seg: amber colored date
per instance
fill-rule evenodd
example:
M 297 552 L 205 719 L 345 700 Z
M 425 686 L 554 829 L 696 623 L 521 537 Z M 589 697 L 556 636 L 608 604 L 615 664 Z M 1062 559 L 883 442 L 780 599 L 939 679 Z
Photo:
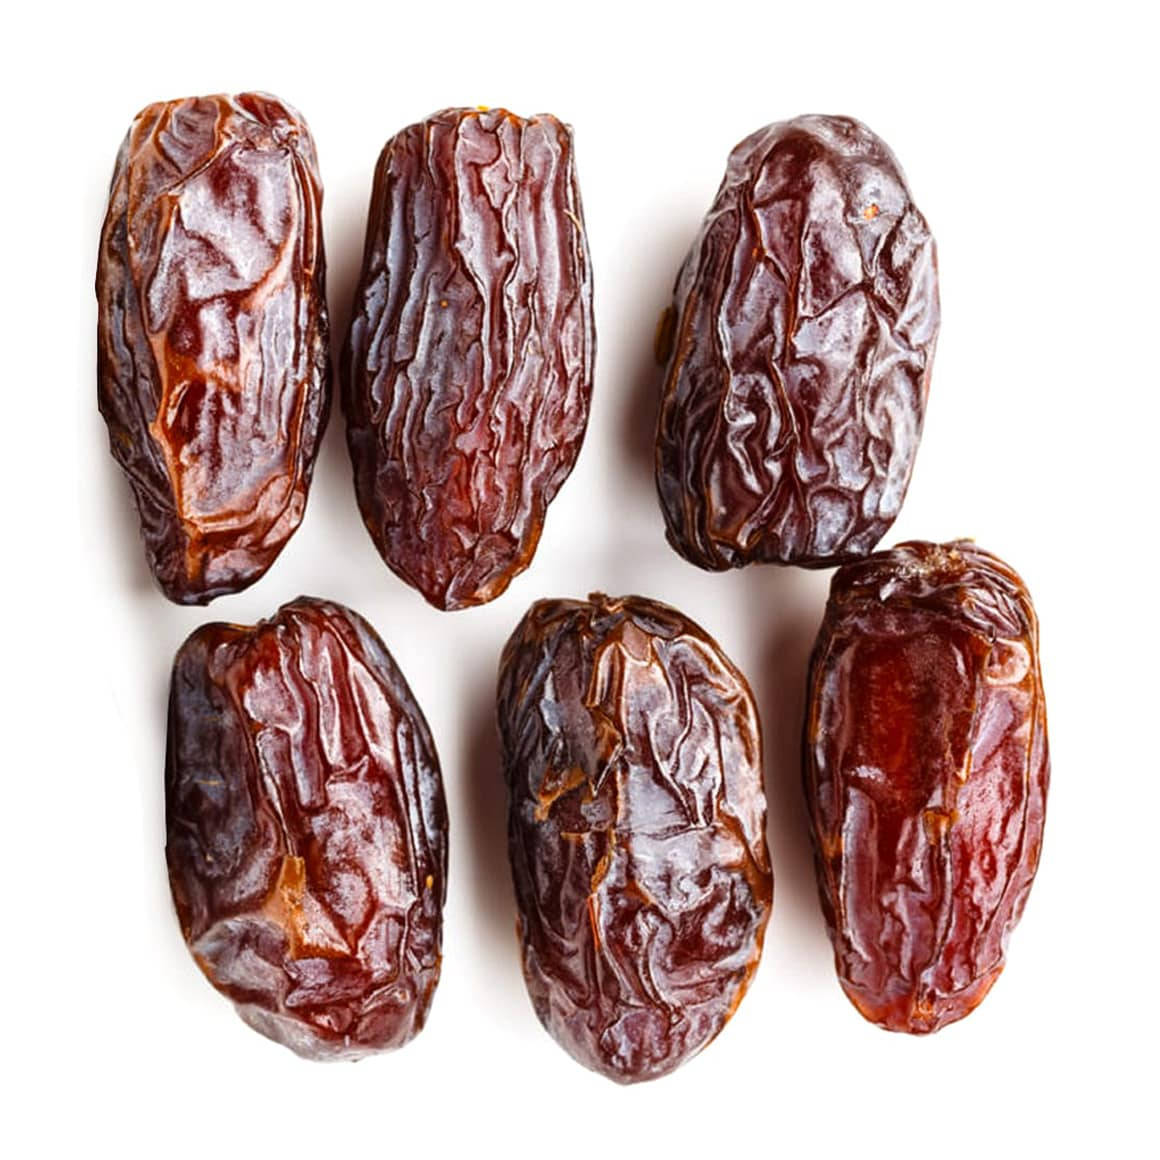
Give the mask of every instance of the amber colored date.
M 181 604 L 198 604 L 244 588 L 263 575 L 300 523 L 331 396 L 320 210 L 322 194 L 312 136 L 298 113 L 272 96 L 247 93 L 154 103 L 136 117 L 118 155 L 101 241 L 97 275 L 99 408 L 108 425 L 111 450 L 133 487 L 149 564 L 165 595 Z
M 738 144 L 729 158 L 725 179 L 677 278 L 673 306 L 658 331 L 657 356 L 666 366 L 656 441 L 656 480 L 670 544 L 687 559 L 705 569 L 720 570 L 756 562 L 827 566 L 868 553 L 895 520 L 906 493 L 922 427 L 939 317 L 935 245 L 894 157 L 884 143 L 859 122 L 842 117 L 809 116 L 768 126 Z
M 188 948 L 211 983 L 232 1001 L 248 1025 L 308 1058 L 352 1058 L 404 1044 L 423 1027 L 439 976 L 447 859 L 447 821 L 438 759 L 425 720 L 398 668 L 377 635 L 361 617 L 338 605 L 302 596 L 253 628 L 215 622 L 198 629 L 179 650 L 172 674 L 166 777 L 167 862 L 174 901 Z
M 448 109 L 400 132 L 383 149 L 375 175 L 362 272 L 344 357 L 343 394 L 358 503 L 368 530 L 386 564 L 440 609 L 458 609 L 492 600 L 531 562 L 547 508 L 575 464 L 587 423 L 594 352 L 591 276 L 570 130 L 549 114 L 523 119 L 503 110 Z
M 1003 969 L 1008 936 L 1021 915 L 1039 860 L 1049 774 L 1045 708 L 1038 656 L 1038 625 L 1029 595 L 1020 578 L 1002 561 L 966 540 L 943 545 L 911 541 L 838 570 L 811 662 L 804 748 L 804 778 L 822 904 L 843 989 L 865 1018 L 890 1030 L 927 1034 L 966 1016 L 980 1003 Z
M 509 804 L 509 844 L 525 978 L 536 1013 L 549 1032 L 580 1062 L 622 1083 L 650 1080 L 667 1074 L 711 1041 L 737 1008 L 757 967 L 772 902 L 773 882 L 766 842 L 760 727 L 747 682 L 705 632 L 671 607 L 636 596 L 613 599 L 597 594 L 587 601 L 543 600 L 532 606 L 504 649 L 499 671 L 498 715 Z

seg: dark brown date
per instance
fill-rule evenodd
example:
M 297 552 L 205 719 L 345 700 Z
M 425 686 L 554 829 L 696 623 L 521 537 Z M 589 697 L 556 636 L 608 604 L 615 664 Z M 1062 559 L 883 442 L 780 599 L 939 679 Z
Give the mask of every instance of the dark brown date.
M 99 406 L 108 426 L 111 450 L 133 487 L 150 568 L 168 598 L 196 605 L 239 590 L 263 576 L 302 519 L 313 467 L 331 396 L 320 208 L 322 195 L 312 137 L 299 114 L 273 97 L 248 92 L 153 104 L 136 117 L 119 153 L 101 238 L 97 277 Z
M 536 1013 L 549 1032 L 580 1062 L 622 1083 L 649 1080 L 669 1073 L 713 1039 L 739 1005 L 758 964 L 772 901 L 773 882 L 766 842 L 760 726 L 747 682 L 704 631 L 674 609 L 634 595 L 614 600 L 596 593 L 589 601 L 543 600 L 532 606 L 506 645 L 499 670 L 498 715 L 509 804 L 509 844 L 525 978 Z
M 388 142 L 377 163 L 362 270 L 344 360 L 344 404 L 357 497 L 366 527 L 386 563 L 438 608 L 458 610 L 497 597 L 532 560 L 549 504 L 574 466 L 586 428 L 594 353 L 591 278 L 570 130 L 549 114 L 522 119 L 504 110 L 449 109 L 404 130 Z
M 252 1028 L 310 1058 L 351 1058 L 404 1044 L 423 1027 L 439 976 L 447 859 L 447 821 L 438 759 L 425 720 L 398 668 L 377 635 L 361 617 L 338 605 L 302 596 L 253 628 L 217 623 L 201 627 L 179 649 L 172 675 L 166 772 L 167 856 L 172 893 L 186 942 L 202 971 Z
M 868 553 L 895 520 L 908 486 L 922 425 L 939 318 L 935 245 L 890 149 L 863 125 L 845 117 L 808 116 L 766 127 L 740 143 L 730 157 L 724 181 L 676 281 L 673 305 L 658 334 L 658 357 L 667 363 L 657 432 L 656 479 L 669 541 L 687 559 L 705 569 L 720 570 L 757 562 L 827 566 Z
M 1027 589 L 1008 565 L 966 540 L 943 545 L 912 541 L 844 567 L 837 572 L 811 663 L 804 751 L 804 778 L 822 903 L 842 986 L 864 1017 L 890 1030 L 927 1034 L 965 1016 L 980 1003 L 1002 970 L 1008 937 L 1021 915 L 1039 861 L 1049 769 L 1044 697 L 1039 668 L 1037 621 Z

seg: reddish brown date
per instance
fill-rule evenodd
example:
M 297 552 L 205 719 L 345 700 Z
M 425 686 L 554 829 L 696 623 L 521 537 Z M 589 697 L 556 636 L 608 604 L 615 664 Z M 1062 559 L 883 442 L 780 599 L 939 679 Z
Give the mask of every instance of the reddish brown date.
M 594 353 L 591 276 L 570 130 L 550 115 L 522 119 L 504 110 L 450 109 L 404 130 L 387 143 L 377 163 L 363 263 L 344 360 L 344 406 L 357 495 L 365 525 L 387 565 L 440 609 L 458 609 L 492 600 L 531 562 L 549 504 L 575 464 L 586 427 Z
M 1049 772 L 1045 709 L 1038 657 L 1038 625 L 1027 589 L 1008 565 L 966 540 L 945 545 L 911 542 L 844 567 L 836 574 L 811 664 L 804 752 L 804 777 L 822 903 L 842 986 L 864 1017 L 890 1030 L 927 1034 L 963 1017 L 980 1003 L 1002 970 L 1008 937 L 1020 917 L 1039 859 Z
M 398 667 L 364 619 L 337 604 L 301 597 L 255 627 L 210 623 L 194 633 L 179 650 L 172 675 L 166 772 L 167 857 L 172 894 L 186 941 L 201 970 L 254 1029 L 310 1058 L 351 1058 L 404 1044 L 423 1027 L 439 976 L 447 859 L 447 821 L 438 759 L 425 721 Z
M 526 982 L 536 1013 L 549 1032 L 581 1063 L 623 1083 L 655 1079 L 672 1071 L 712 1040 L 737 1008 L 757 967 L 772 903 L 773 882 L 765 836 L 766 816 L 759 721 L 746 681 L 705 632 L 674 609 L 644 598 L 592 596 L 589 601 L 545 600 L 533 605 L 505 647 L 499 670 L 498 714 L 509 803 L 509 845 Z
M 905 496 L 921 431 L 939 318 L 935 245 L 925 220 L 915 207 L 898 164 L 886 145 L 864 126 L 849 118 L 809 116 L 763 128 L 733 149 L 722 185 L 677 279 L 673 304 L 658 335 L 658 357 L 667 364 L 659 415 L 655 475 L 670 544 L 687 559 L 705 569 L 718 570 L 759 562 L 826 566 L 868 553 L 891 525 Z
M 97 276 L 99 406 L 108 426 L 111 450 L 133 487 L 149 564 L 165 595 L 179 603 L 196 605 L 243 588 L 261 577 L 298 527 L 331 397 L 320 208 L 322 195 L 312 137 L 299 114 L 273 97 L 248 93 L 153 104 L 136 117 L 118 156 L 101 242 Z

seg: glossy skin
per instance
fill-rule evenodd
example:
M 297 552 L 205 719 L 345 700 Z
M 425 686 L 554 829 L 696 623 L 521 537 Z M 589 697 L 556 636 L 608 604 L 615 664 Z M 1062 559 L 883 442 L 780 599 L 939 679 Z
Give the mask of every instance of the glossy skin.
M 803 770 L 821 897 L 843 989 L 865 1018 L 888 1029 L 923 1035 L 966 1016 L 982 1000 L 1003 969 L 1007 938 L 1019 919 L 1038 864 L 1050 767 L 1044 701 L 1038 658 L 1038 627 L 1030 597 L 1020 578 L 1003 562 L 966 540 L 947 545 L 909 542 L 838 570 L 811 662 Z
M 365 620 L 339 605 L 302 596 L 253 628 L 215 622 L 196 631 L 177 652 L 171 686 L 166 777 L 167 857 L 171 887 L 183 934 L 200 968 L 251 1027 L 310 1059 L 351 1058 L 403 1045 L 422 1029 L 439 976 L 447 861 L 447 818 L 438 760 L 426 722 L 397 666 Z
M 894 521 L 906 492 L 921 432 L 939 318 L 935 244 L 889 148 L 863 125 L 847 118 L 811 116 L 768 126 L 741 142 L 731 154 L 725 178 L 676 282 L 673 305 L 658 335 L 658 358 L 667 364 L 657 431 L 656 478 L 670 544 L 686 558 L 704 569 L 719 570 L 759 562 L 827 566 L 868 553 Z
M 670 1072 L 706 1045 L 736 1010 L 757 967 L 772 902 L 773 883 L 766 843 L 759 720 L 747 683 L 705 632 L 671 607 L 639 597 L 610 598 L 597 594 L 588 601 L 546 600 L 533 604 L 504 649 L 499 672 L 498 714 L 509 803 L 509 842 L 525 977 L 535 1011 L 548 1031 L 581 1063 L 622 1083 L 653 1079 Z
M 502 110 L 450 109 L 404 130 L 385 145 L 376 170 L 362 271 L 344 358 L 344 406 L 359 505 L 368 531 L 387 564 L 439 609 L 459 609 L 495 599 L 532 560 L 548 506 L 576 462 L 587 423 L 594 353 L 591 273 L 569 128 L 547 114 L 524 120 Z
M 97 277 L 99 406 L 108 426 L 111 450 L 133 487 L 150 568 L 166 596 L 178 603 L 195 605 L 244 588 L 262 576 L 296 529 L 302 517 L 331 394 L 320 211 L 322 193 L 313 141 L 299 114 L 273 97 L 248 93 L 152 104 L 136 117 L 119 153 L 101 238 Z

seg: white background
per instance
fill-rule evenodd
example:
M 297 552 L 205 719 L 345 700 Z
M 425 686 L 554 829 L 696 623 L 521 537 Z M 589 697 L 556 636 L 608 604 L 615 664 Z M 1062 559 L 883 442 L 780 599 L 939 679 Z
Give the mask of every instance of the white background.
M 3 683 L 3 1016 L 2 1149 L 10 1156 L 777 1156 L 1154 1155 L 1156 1004 L 1155 484 L 1158 336 L 1155 36 L 1127 5 L 905 4 L 682 5 L 348 4 L 91 4 L 79 14 L 5 18 L 3 228 Z M 1041 870 L 1000 983 L 972 1017 L 924 1040 L 889 1034 L 864 1022 L 840 993 L 816 900 L 798 787 L 797 755 L 806 657 L 824 602 L 829 574 L 761 567 L 713 576 L 684 563 L 665 544 L 651 476 L 654 323 L 733 144 L 760 125 L 804 112 L 852 113 L 895 149 L 939 244 L 943 315 L 926 428 L 909 497 L 889 540 L 973 536 L 1021 570 L 1040 610 L 1054 772 Z M 262 582 L 205 610 L 168 605 L 148 576 L 128 489 L 109 456 L 95 401 L 95 253 L 114 154 L 134 112 L 152 100 L 253 87 L 275 92 L 303 110 L 320 148 L 335 341 L 342 337 L 360 255 L 373 163 L 387 136 L 444 105 L 491 104 L 556 113 L 572 124 L 595 273 L 599 355 L 590 427 L 576 470 L 550 511 L 534 565 L 493 605 L 449 615 L 434 611 L 383 566 L 359 521 L 336 407 L 302 528 Z M 763 717 L 776 899 L 762 966 L 734 1021 L 701 1056 L 662 1081 L 624 1090 L 575 1064 L 536 1023 L 519 972 L 492 719 L 495 666 L 502 643 L 533 598 L 598 590 L 650 594 L 677 605 L 711 631 L 752 681 Z M 452 826 L 444 970 L 426 1030 L 405 1050 L 353 1064 L 312 1065 L 249 1031 L 201 977 L 180 939 L 163 866 L 162 772 L 168 666 L 181 639 L 208 618 L 252 622 L 301 592 L 339 599 L 367 616 L 387 641 L 426 711 L 442 758 Z

